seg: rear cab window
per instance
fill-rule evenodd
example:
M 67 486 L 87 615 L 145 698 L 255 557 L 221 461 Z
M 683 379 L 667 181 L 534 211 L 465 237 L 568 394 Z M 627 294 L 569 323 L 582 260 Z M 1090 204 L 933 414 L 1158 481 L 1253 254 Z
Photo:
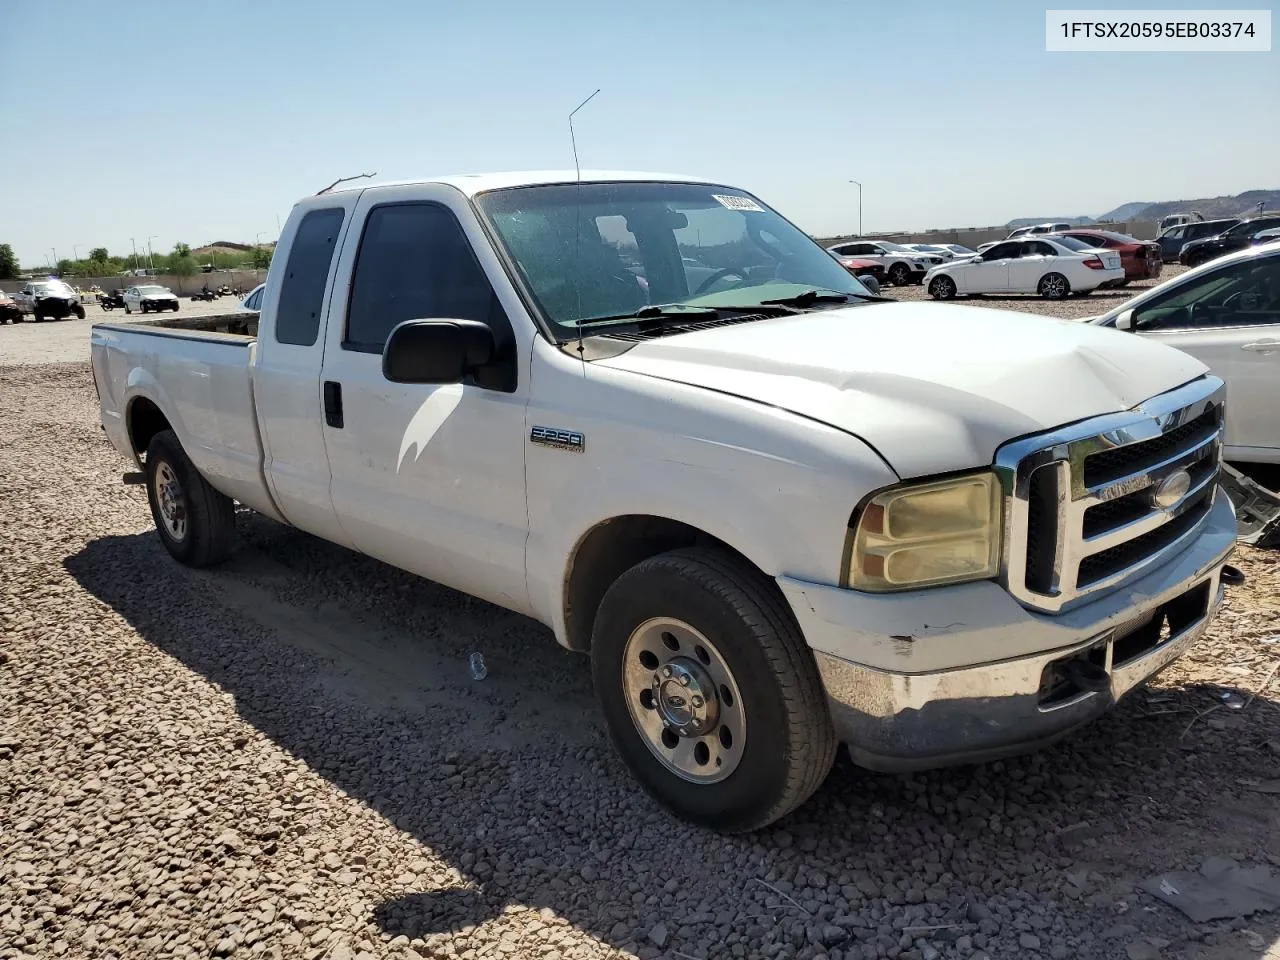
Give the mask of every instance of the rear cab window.
M 275 339 L 278 343 L 312 347 L 317 341 L 325 291 L 345 213 L 342 208 L 325 208 L 310 211 L 303 217 L 291 245 L 275 317 L 274 330 Z

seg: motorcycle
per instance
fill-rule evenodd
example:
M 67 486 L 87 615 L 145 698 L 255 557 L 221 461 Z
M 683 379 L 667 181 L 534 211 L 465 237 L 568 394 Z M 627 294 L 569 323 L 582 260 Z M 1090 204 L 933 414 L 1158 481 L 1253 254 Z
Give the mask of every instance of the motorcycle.
M 109 311 L 117 307 L 124 308 L 123 290 L 114 290 L 108 293 L 103 293 L 98 295 L 98 305 L 105 311 Z

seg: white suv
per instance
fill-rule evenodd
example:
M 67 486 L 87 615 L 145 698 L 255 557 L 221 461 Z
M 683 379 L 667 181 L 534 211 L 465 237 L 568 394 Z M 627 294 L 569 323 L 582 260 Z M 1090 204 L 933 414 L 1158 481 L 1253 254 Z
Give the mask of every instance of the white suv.
M 900 244 L 887 241 L 850 241 L 827 247 L 829 251 L 840 257 L 848 257 L 877 262 L 884 266 L 888 280 L 895 285 L 902 286 L 908 283 L 920 283 L 929 268 L 945 261 L 941 255 L 923 253 Z

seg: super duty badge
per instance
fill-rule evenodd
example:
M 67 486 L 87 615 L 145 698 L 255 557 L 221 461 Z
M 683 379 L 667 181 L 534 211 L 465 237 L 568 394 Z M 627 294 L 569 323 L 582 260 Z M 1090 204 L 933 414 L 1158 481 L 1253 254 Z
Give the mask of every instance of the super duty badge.
M 530 439 L 532 443 L 543 445 L 574 452 L 583 452 L 585 445 L 585 439 L 582 433 L 574 431 L 538 426 L 533 426 L 531 430 Z

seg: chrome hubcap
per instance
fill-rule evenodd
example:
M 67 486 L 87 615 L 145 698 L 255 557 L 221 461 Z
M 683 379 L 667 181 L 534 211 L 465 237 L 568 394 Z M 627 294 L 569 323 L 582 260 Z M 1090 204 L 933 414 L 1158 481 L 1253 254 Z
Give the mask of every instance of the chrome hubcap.
M 168 463 L 162 461 L 157 467 L 154 480 L 155 493 L 163 522 L 169 535 L 176 541 L 184 540 L 187 524 L 187 519 L 184 500 L 181 487 L 174 472 Z
M 737 683 L 724 658 L 709 640 L 689 624 L 671 618 L 654 618 L 639 625 L 629 638 L 624 651 L 623 686 L 630 716 L 650 751 L 669 771 L 690 782 L 713 783 L 728 777 L 739 765 L 745 743 L 745 713 Z

